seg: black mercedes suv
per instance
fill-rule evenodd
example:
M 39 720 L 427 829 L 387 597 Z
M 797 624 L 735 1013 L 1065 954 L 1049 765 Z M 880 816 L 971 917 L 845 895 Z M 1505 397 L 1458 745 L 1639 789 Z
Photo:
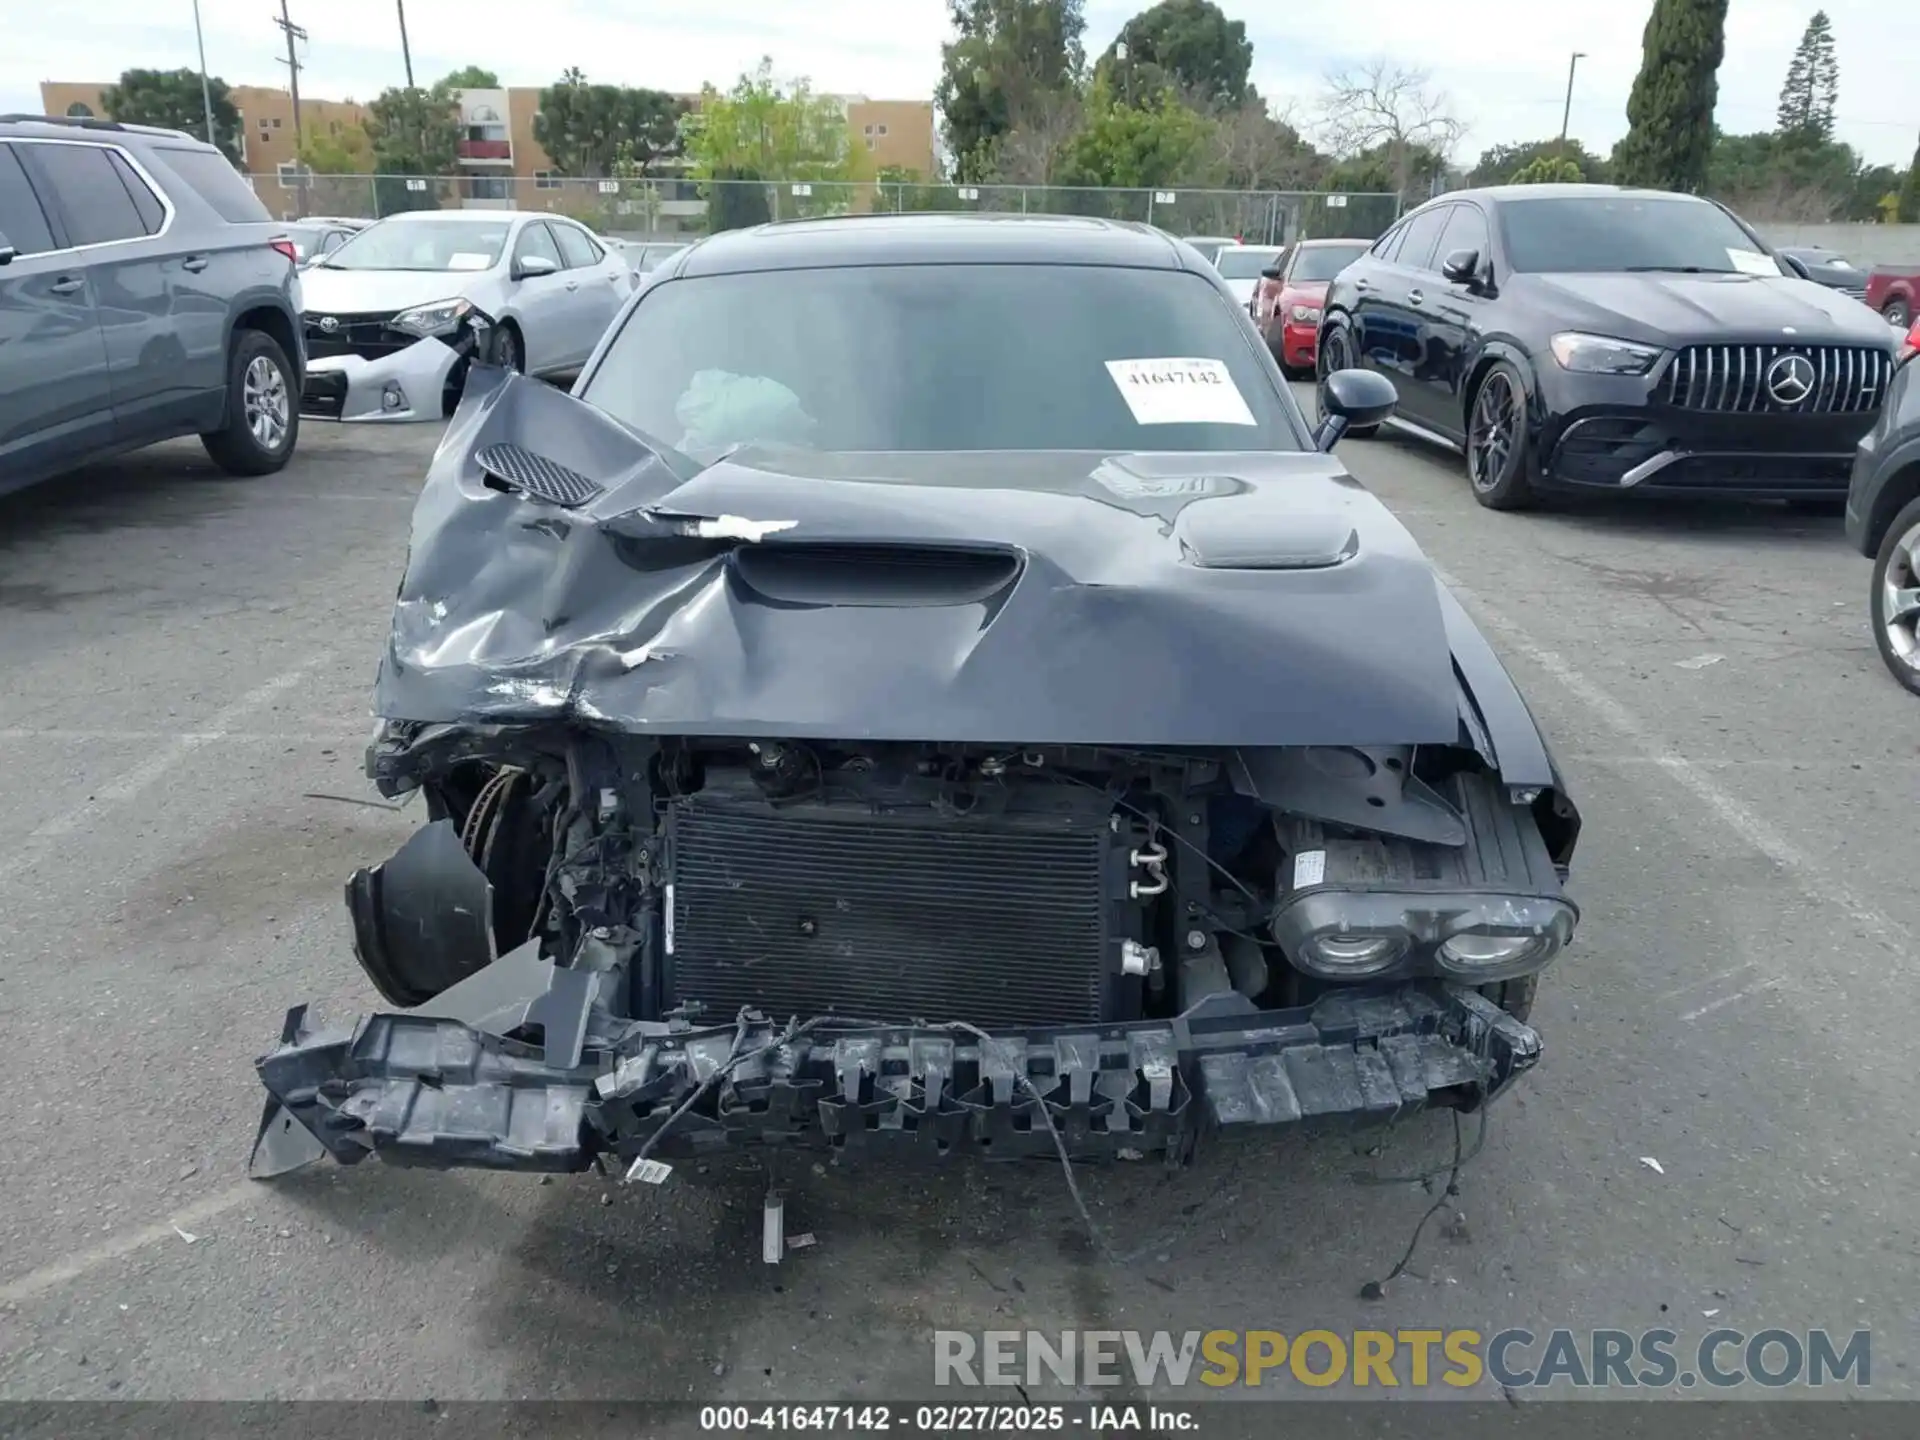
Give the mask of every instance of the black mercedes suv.
M 1402 397 L 1394 423 L 1462 448 L 1475 498 L 1492 509 L 1520 509 L 1554 488 L 1778 498 L 1837 513 L 1844 503 L 1855 446 L 1873 424 L 1892 374 L 1896 333 L 1857 301 L 1794 274 L 1746 224 L 1713 201 L 1676 194 L 1593 185 L 1502 186 L 1449 193 L 1404 216 L 1330 286 L 1319 335 L 1318 374 L 1358 366 L 1389 375 Z

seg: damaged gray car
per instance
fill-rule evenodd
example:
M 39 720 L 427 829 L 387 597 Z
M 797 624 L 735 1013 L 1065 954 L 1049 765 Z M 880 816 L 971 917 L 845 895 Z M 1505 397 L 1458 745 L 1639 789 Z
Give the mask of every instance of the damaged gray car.
M 677 1158 L 743 1144 L 913 1156 L 1192 1156 L 1205 1136 L 1260 1127 L 1385 1124 L 1427 1106 L 1474 1110 L 1536 1064 L 1542 1042 L 1528 1020 L 1538 976 L 1570 943 L 1578 913 L 1564 889 L 1580 817 L 1514 682 L 1403 527 L 1330 453 L 1347 426 L 1375 426 L 1395 401 L 1382 376 L 1330 374 L 1310 427 L 1246 314 L 1193 253 L 1150 228 L 1088 220 L 918 215 L 794 222 L 716 236 L 675 257 L 612 325 L 572 395 L 478 364 L 425 482 L 380 671 L 368 773 L 383 796 L 424 798 L 425 822 L 395 856 L 347 883 L 357 957 L 386 1005 L 334 1028 L 296 1007 L 257 1071 L 268 1092 L 253 1168 L 267 1176 L 314 1158 L 557 1172 L 616 1166 L 647 1179 Z

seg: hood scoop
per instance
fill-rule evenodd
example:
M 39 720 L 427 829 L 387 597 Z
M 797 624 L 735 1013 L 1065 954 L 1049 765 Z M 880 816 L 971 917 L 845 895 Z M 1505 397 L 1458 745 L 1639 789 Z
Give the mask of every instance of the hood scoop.
M 571 468 L 517 444 L 496 442 L 479 451 L 475 459 L 489 487 L 520 494 L 563 508 L 577 508 L 587 505 L 605 492 L 601 485 Z
M 1265 511 L 1243 505 L 1220 506 L 1201 502 L 1181 510 L 1172 530 L 1180 546 L 1184 562 L 1206 570 L 1312 570 L 1332 568 L 1354 559 L 1360 551 L 1359 533 L 1350 518 L 1336 513 L 1303 513 L 1281 510 Z
M 781 606 L 804 607 L 862 606 L 877 607 L 935 607 L 983 603 L 1007 591 L 1017 579 L 1023 566 L 1018 553 L 993 548 L 877 543 L 781 542 L 745 547 L 735 552 L 732 563 L 736 580 L 764 602 Z

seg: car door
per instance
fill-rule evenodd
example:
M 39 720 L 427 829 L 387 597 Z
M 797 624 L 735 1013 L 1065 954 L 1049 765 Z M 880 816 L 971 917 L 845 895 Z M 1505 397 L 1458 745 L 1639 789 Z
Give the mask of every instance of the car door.
M 567 365 L 569 310 L 578 293 L 567 290 L 568 277 L 560 251 L 546 222 L 530 221 L 524 224 L 515 239 L 510 268 L 510 310 L 522 333 L 524 368 L 528 374 L 546 374 Z M 554 268 L 551 274 L 522 274 L 521 264 L 529 259 L 548 263 Z
M 182 281 L 192 281 L 165 237 L 172 210 L 119 149 L 98 143 L 36 140 L 17 143 L 32 180 L 78 254 L 84 255 L 108 357 L 117 435 L 122 444 L 142 444 L 176 435 L 215 377 L 208 371 L 209 353 L 220 354 L 223 310 L 195 317 L 193 304 L 182 304 L 177 292 Z
M 1394 371 L 1391 332 L 1384 324 L 1379 304 L 1388 291 L 1387 280 L 1393 273 L 1392 265 L 1408 229 L 1408 222 L 1402 221 L 1382 235 L 1363 258 L 1342 275 L 1339 284 L 1345 290 L 1352 327 L 1356 364 L 1391 375 Z M 1329 286 L 1329 297 L 1335 288 Z
M 607 253 L 583 228 L 561 221 L 550 222 L 567 268 L 569 295 L 577 302 L 572 312 L 574 328 L 569 339 L 579 346 L 571 364 L 583 365 L 631 289 L 630 271 L 623 261 L 612 260 Z
M 1393 380 L 1401 398 L 1395 414 L 1425 426 L 1428 421 L 1422 417 L 1433 409 L 1432 397 L 1420 393 L 1427 387 L 1432 366 L 1425 311 L 1426 295 L 1436 277 L 1429 272 L 1432 254 L 1453 206 L 1441 203 L 1422 210 L 1410 218 L 1391 261 L 1370 267 L 1366 307 L 1368 323 L 1363 339 L 1374 364 Z
M 112 391 L 105 343 L 98 320 L 84 253 L 67 249 L 13 145 L 0 141 L 0 256 L 8 257 L 0 265 L 0 492 L 37 481 L 110 447 L 113 439 Z
M 1423 287 L 1427 328 L 1433 352 L 1432 380 L 1422 393 L 1431 402 L 1422 423 L 1451 440 L 1464 440 L 1465 430 L 1463 387 L 1469 362 L 1481 332 L 1482 314 L 1487 303 L 1479 280 L 1452 282 L 1439 273 L 1449 258 L 1470 251 L 1475 255 L 1475 276 L 1490 274 L 1491 246 L 1490 227 L 1486 214 L 1472 201 L 1456 201 L 1430 261 L 1434 274 L 1431 284 Z

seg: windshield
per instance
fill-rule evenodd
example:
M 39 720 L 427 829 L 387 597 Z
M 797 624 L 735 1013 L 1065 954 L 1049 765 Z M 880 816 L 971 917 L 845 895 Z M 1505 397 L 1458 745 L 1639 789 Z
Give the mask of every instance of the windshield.
M 1216 268 L 1222 277 L 1228 279 L 1258 279 L 1262 270 L 1274 264 L 1278 254 L 1277 249 L 1260 247 L 1227 247 L 1220 252 L 1215 261 Z
M 492 268 L 499 259 L 509 228 L 508 223 L 409 219 L 374 224 L 346 241 L 320 264 L 327 269 L 439 272 L 483 271 Z
M 1520 273 L 1598 273 L 1651 272 L 1784 274 L 1779 265 L 1718 206 L 1697 199 L 1609 195 L 1507 200 L 1497 206 L 1510 267 Z
M 1301 248 L 1295 260 L 1288 279 L 1295 282 L 1330 282 L 1346 267 L 1366 253 L 1369 248 L 1368 242 L 1361 241 L 1349 246 L 1318 246 Z
M 740 443 L 787 443 L 836 452 L 1041 450 L 1182 451 L 1299 450 L 1302 434 L 1245 331 L 1244 319 L 1206 279 L 1186 272 L 1085 266 L 997 265 L 853 267 L 667 279 L 646 290 L 581 392 L 583 398 L 642 432 L 705 461 Z

